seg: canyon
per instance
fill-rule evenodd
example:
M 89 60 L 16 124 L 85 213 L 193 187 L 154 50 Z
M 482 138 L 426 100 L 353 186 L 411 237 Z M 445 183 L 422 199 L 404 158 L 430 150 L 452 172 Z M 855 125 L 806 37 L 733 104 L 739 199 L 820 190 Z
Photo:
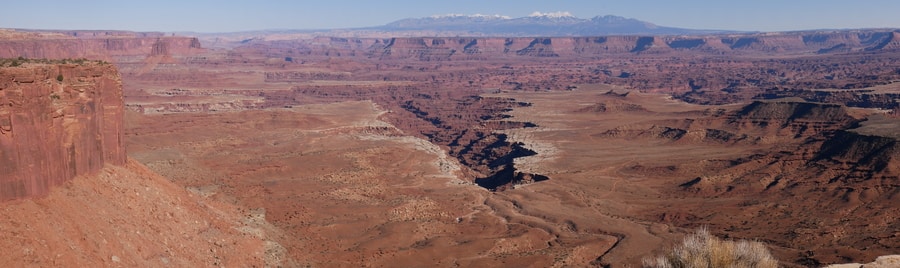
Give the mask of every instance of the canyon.
M 895 30 L 859 30 L 671 36 L 532 37 L 374 37 L 370 38 L 263 36 L 239 40 L 109 31 L 7 31 L 0 32 L 3 82 L 0 115 L 3 197 L 20 213 L 57 204 L 99 182 L 114 183 L 113 177 L 153 177 L 133 189 L 142 197 L 158 188 L 193 210 L 201 225 L 156 227 L 157 218 L 141 218 L 156 229 L 197 231 L 191 243 L 224 251 L 229 264 L 250 263 L 321 266 L 579 266 L 630 267 L 703 225 L 719 237 L 764 241 L 785 267 L 797 267 L 869 261 L 900 249 L 898 193 L 897 106 L 900 48 Z M 135 258 L 132 264 L 192 258 L 170 249 L 164 258 Z M 135 207 L 164 212 L 171 206 L 137 202 Z M 204 244 L 220 237 L 240 247 Z M 159 245 L 157 240 L 134 236 L 135 244 Z M 62 63 L 40 64 L 25 58 L 53 58 Z M 257 253 L 237 257 L 241 247 Z M 111 191 L 109 199 L 123 198 Z

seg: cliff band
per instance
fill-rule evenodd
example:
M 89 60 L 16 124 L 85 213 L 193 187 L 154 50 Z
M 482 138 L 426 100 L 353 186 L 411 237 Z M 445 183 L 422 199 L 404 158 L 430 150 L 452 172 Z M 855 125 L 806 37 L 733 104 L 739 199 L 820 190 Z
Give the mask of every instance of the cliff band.
M 51 187 L 80 175 L 95 173 L 108 164 L 121 165 L 125 163 L 126 155 L 122 140 L 124 107 L 120 76 L 113 65 L 91 62 L 81 62 L 77 64 L 55 64 L 26 62 L 20 66 L 0 68 L 0 200 L 7 200 L 46 195 Z

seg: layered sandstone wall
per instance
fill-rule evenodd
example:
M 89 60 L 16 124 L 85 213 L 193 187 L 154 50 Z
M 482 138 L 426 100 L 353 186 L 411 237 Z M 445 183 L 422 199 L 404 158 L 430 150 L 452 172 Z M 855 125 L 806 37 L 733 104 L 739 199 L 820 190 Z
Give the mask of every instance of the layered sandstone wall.
M 81 38 L 69 36 L 53 36 L 49 37 L 18 39 L 0 39 L 0 58 L 14 58 L 18 57 L 33 58 L 63 59 L 68 58 L 81 58 L 111 60 L 116 57 L 131 56 L 149 56 L 175 54 L 189 54 L 203 51 L 199 39 L 190 37 L 170 37 L 118 36 Z
M 309 40 L 286 40 L 270 41 L 271 46 L 308 55 L 347 56 L 365 55 L 369 57 L 396 59 L 416 59 L 425 61 L 470 60 L 517 57 L 552 57 L 629 55 L 634 53 L 653 54 L 686 51 L 708 53 L 712 55 L 730 55 L 786 53 L 813 54 L 844 53 L 854 51 L 867 51 L 888 50 L 900 48 L 900 32 L 871 30 L 797 32 L 691 36 L 608 36 L 586 37 L 426 37 L 368 38 L 349 38 L 321 37 Z
M 125 163 L 126 156 L 122 138 L 124 107 L 121 80 L 116 68 L 112 65 L 93 62 L 83 62 L 79 64 L 41 63 L 31 61 L 15 67 L 0 67 L 0 200 L 6 200 L 45 195 L 54 186 L 80 175 L 98 172 L 106 163 L 118 165 Z

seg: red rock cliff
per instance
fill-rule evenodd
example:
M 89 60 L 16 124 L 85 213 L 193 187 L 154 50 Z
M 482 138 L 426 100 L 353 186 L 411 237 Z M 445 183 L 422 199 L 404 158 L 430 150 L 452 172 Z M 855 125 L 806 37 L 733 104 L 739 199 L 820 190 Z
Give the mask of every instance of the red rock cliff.
M 113 65 L 90 62 L 75 64 L 53 64 L 29 62 L 16 67 L 0 67 L 0 200 L 6 200 L 45 195 L 54 186 L 80 175 L 98 172 L 106 163 L 118 165 L 124 164 L 126 156 L 122 138 L 124 107 L 120 76 Z
M 100 59 L 119 62 L 123 58 L 163 55 L 185 55 L 197 53 L 204 51 L 198 39 L 193 37 L 165 36 L 160 33 L 146 33 L 115 31 L 75 31 L 71 32 L 43 31 L 38 32 L 6 30 L 0 29 L 0 58 L 17 58 L 15 57 L 56 59 L 77 58 Z

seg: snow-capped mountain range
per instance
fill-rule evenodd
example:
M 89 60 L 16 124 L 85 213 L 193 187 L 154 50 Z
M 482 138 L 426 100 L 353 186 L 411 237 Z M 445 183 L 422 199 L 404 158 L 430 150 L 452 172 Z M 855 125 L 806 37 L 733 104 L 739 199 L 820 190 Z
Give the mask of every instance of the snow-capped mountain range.
M 516 18 L 500 15 L 486 15 L 480 14 L 470 15 L 456 14 L 438 15 L 421 18 L 408 18 L 389 23 L 383 26 L 373 27 L 374 29 L 386 31 L 420 31 L 457 32 L 461 34 L 507 36 L 584 36 L 607 35 L 632 35 L 641 34 L 664 35 L 709 33 L 717 31 L 687 29 L 661 26 L 631 18 L 610 15 L 598 16 L 588 19 L 577 18 L 568 12 L 534 12 L 528 16 Z

